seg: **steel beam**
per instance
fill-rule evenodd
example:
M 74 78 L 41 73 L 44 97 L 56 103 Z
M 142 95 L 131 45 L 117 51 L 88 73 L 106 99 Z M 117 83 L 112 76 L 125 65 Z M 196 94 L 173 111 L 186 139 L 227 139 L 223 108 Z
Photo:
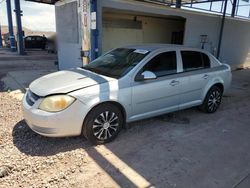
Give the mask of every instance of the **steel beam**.
M 26 1 L 40 3 L 52 5 L 55 5 L 56 2 L 60 0 L 24 0 Z
M 210 1 L 212 0 L 200 1 L 196 1 L 192 0 L 194 1 L 191 0 L 190 2 L 183 2 L 180 4 L 185 5 L 189 5 L 194 4 L 192 5 L 200 4 L 211 3 L 223 1 L 224 0 L 214 0 Z
M 12 12 L 11 9 L 11 2 L 10 0 L 6 0 L 7 13 L 8 19 L 8 27 L 9 33 L 10 47 L 11 51 L 16 51 L 15 38 L 13 28 Z
M 20 6 L 20 0 L 14 0 L 15 4 L 15 8 L 14 12 L 16 13 L 16 17 L 17 33 L 17 40 L 18 48 L 18 52 L 20 55 L 24 55 L 26 54 L 24 48 L 24 38 L 23 34 L 22 25 L 21 19 L 22 13 Z

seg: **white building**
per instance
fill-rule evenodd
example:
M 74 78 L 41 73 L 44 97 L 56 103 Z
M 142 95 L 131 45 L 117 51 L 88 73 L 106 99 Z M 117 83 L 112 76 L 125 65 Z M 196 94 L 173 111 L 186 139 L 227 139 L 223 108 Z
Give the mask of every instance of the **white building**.
M 64 69 L 81 66 L 83 62 L 82 56 L 90 56 L 93 58 L 113 48 L 129 44 L 150 43 L 180 43 L 189 46 L 201 48 L 201 35 L 207 35 L 207 42 L 205 45 L 205 49 L 215 54 L 217 53 L 222 19 L 221 15 L 211 14 L 188 10 L 173 8 L 160 4 L 130 0 L 99 0 L 91 1 L 96 3 L 91 4 L 89 0 L 63 0 L 55 2 L 56 10 L 56 25 L 59 42 L 58 50 L 59 64 L 59 69 Z M 250 63 L 250 21 L 237 18 L 226 17 L 221 47 L 221 51 L 219 59 L 223 62 L 230 64 L 234 68 Z

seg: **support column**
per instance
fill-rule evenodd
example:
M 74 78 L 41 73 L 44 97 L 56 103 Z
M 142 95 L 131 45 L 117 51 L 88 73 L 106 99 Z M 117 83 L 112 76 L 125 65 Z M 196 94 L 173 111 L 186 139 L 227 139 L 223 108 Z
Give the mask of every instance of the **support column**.
M 237 0 L 233 0 L 232 7 L 231 17 L 235 17 L 236 9 L 237 4 Z
M 0 48 L 4 47 L 3 46 L 2 39 L 1 26 L 1 22 L 0 25 Z
M 181 8 L 182 0 L 176 0 L 176 8 Z
M 82 41 L 82 50 L 81 55 L 83 59 L 83 65 L 85 65 L 89 63 L 91 59 L 91 27 L 91 18 L 90 20 L 91 13 L 90 8 L 91 10 L 90 0 L 82 0 L 82 34 L 83 32 Z
M 225 19 L 227 7 L 228 0 L 225 0 L 224 9 L 222 19 L 220 31 L 219 40 L 218 47 L 217 58 L 221 57 L 220 56 L 221 46 L 223 35 L 224 27 L 225 23 Z
M 7 13 L 8 19 L 8 27 L 9 33 L 10 45 L 11 51 L 16 51 L 15 38 L 13 28 L 12 14 L 11 7 L 11 2 L 10 0 L 6 0 Z
M 97 58 L 98 56 L 99 49 L 98 48 L 98 37 L 97 20 L 98 22 L 97 17 L 97 0 L 91 0 L 91 15 L 90 13 L 91 19 L 91 61 Z
M 24 48 L 24 44 L 23 33 L 21 20 L 22 12 L 20 8 L 20 0 L 16 0 L 14 1 L 15 3 L 15 10 L 14 10 L 16 14 L 16 18 L 17 30 L 17 40 L 18 52 L 20 55 L 24 55 L 26 54 Z

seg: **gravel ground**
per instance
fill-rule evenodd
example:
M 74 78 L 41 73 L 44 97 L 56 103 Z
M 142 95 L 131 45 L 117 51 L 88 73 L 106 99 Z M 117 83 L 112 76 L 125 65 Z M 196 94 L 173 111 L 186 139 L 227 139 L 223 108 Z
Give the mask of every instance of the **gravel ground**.
M 38 135 L 30 130 L 23 120 L 21 106 L 19 101 L 11 97 L 8 93 L 3 91 L 3 83 L 0 81 L 0 130 L 0 177 L 5 176 L 0 179 L 0 187 L 6 188 L 9 187 L 73 187 L 76 182 L 74 181 L 75 173 L 82 173 L 84 170 L 84 166 L 88 161 L 86 152 L 82 149 L 78 149 L 88 147 L 88 143 L 84 142 L 83 138 L 49 139 Z
M 88 161 L 86 152 L 82 149 L 75 149 L 70 146 L 77 148 L 86 148 L 87 142 L 85 142 L 80 138 L 49 139 L 38 135 L 30 130 L 23 120 L 21 111 L 20 102 L 10 97 L 8 93 L 2 92 L 0 95 L 0 130 L 0 166 L 2 169 L 7 171 L 8 175 L 0 179 L 0 187 L 6 188 L 9 187 L 73 187 L 76 182 L 74 181 L 75 177 L 75 173 L 84 173 L 84 166 Z
M 91 166 L 95 173 L 99 174 L 101 170 L 88 155 L 87 151 L 91 146 L 84 137 L 62 138 L 49 138 L 43 137 L 33 132 L 27 125 L 23 119 L 21 106 L 21 102 L 15 98 L 12 94 L 8 93 L 7 89 L 1 79 L 6 75 L 8 71 L 38 69 L 50 69 L 54 70 L 55 67 L 53 61 L 26 61 L 28 62 L 19 61 L 8 63 L 0 61 L 0 144 L 0 188 L 33 187 L 81 187 L 84 180 L 84 187 L 93 187 L 96 183 L 103 187 L 103 183 L 95 179 L 88 181 L 88 176 L 82 176 L 88 173 L 86 172 L 90 168 L 86 168 L 87 164 Z M 103 181 L 105 177 L 101 176 Z M 78 178 L 80 175 L 81 179 Z
M 83 187 L 83 182 L 85 187 L 105 187 L 104 183 L 106 183 L 112 187 L 119 187 L 106 175 L 87 153 L 94 148 L 83 137 L 61 138 L 49 138 L 43 137 L 33 132 L 25 123 L 22 116 L 21 102 L 11 97 L 8 93 L 2 91 L 0 94 L 0 188 L 32 187 L 36 188 L 43 187 Z

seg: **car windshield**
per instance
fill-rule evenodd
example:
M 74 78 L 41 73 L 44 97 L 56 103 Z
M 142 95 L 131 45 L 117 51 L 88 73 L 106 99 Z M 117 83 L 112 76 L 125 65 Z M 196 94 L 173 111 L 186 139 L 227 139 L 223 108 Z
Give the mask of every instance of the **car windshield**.
M 115 78 L 119 78 L 125 75 L 126 74 L 136 66 L 136 65 L 150 52 L 146 50 L 134 49 L 122 48 L 118 48 L 100 57 L 93 61 L 89 64 L 84 66 L 83 69 L 86 69 L 96 73 Z

